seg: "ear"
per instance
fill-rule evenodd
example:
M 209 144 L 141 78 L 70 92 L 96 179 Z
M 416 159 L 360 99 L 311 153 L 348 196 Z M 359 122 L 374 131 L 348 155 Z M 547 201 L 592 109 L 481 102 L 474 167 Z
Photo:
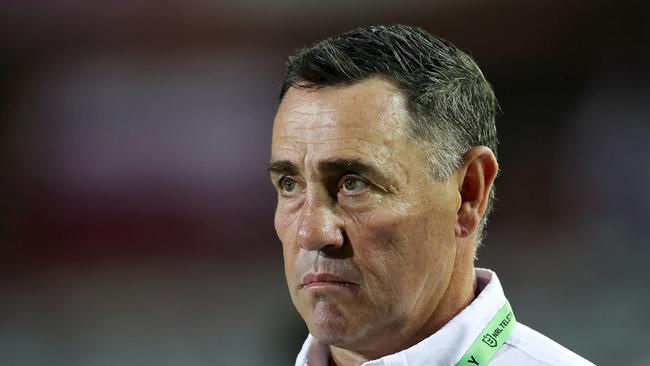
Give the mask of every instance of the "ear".
M 488 147 L 482 146 L 471 148 L 463 157 L 463 165 L 457 174 L 458 180 L 458 187 L 461 199 L 460 206 L 457 213 L 457 219 L 455 227 L 455 233 L 457 237 L 468 237 L 476 232 L 486 209 L 490 191 L 498 171 L 498 164 L 493 152 Z

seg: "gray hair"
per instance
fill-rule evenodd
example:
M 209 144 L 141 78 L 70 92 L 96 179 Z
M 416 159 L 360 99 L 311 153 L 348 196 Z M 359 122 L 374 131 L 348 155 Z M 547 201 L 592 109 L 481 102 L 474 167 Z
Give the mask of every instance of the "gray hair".
M 298 51 L 288 59 L 285 76 L 280 95 L 281 101 L 290 87 L 305 88 L 315 88 L 333 85 L 351 84 L 374 77 L 383 77 L 393 82 L 406 96 L 406 108 L 410 117 L 405 130 L 422 149 L 427 159 L 431 176 L 438 181 L 445 181 L 462 165 L 464 153 L 476 146 L 487 146 L 497 155 L 497 140 L 495 117 L 498 106 L 494 92 L 474 60 L 449 42 L 416 27 L 400 25 L 390 25 L 359 28 L 325 40 Z M 484 239 L 487 218 L 493 207 L 494 187 L 490 193 L 486 210 L 479 226 L 477 245 Z

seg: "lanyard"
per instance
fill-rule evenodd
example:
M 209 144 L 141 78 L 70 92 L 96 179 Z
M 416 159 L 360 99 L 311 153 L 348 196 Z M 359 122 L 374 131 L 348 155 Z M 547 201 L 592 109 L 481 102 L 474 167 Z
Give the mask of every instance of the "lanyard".
M 501 308 L 479 335 L 466 352 L 456 364 L 456 366 L 472 366 L 470 365 L 482 366 L 487 365 L 499 349 L 509 337 L 515 326 L 516 322 L 512 309 L 508 301 Z

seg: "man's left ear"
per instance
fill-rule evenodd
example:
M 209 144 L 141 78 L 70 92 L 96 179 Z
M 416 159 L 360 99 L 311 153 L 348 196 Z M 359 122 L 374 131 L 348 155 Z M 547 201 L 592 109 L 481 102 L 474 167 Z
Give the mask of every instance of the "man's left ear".
M 457 219 L 455 227 L 455 232 L 457 237 L 467 237 L 475 233 L 485 212 L 489 197 L 490 191 L 498 171 L 498 164 L 494 154 L 488 147 L 480 146 L 471 149 L 463 155 L 463 165 L 458 173 L 458 187 L 461 198 L 461 203 L 457 213 Z

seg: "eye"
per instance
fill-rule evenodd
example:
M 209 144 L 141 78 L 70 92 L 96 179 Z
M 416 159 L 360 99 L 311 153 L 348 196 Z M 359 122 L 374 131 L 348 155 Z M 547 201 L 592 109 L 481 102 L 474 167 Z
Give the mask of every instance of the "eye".
M 298 182 L 292 178 L 285 176 L 280 179 L 279 183 L 280 189 L 283 195 L 290 196 L 297 195 L 300 191 L 300 186 Z
M 345 175 L 342 179 L 339 189 L 343 191 L 344 194 L 353 195 L 358 194 L 362 192 L 369 186 L 367 182 L 363 180 L 358 177 L 350 175 Z

